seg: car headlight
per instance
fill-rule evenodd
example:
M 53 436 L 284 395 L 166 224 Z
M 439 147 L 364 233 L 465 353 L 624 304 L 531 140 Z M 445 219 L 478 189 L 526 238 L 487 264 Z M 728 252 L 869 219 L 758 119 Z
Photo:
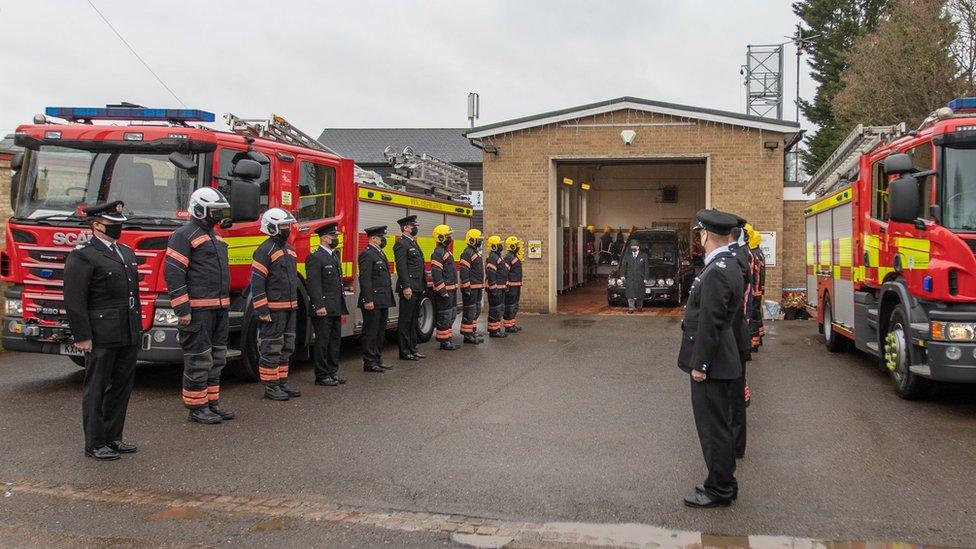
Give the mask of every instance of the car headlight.
M 18 299 L 7 299 L 5 303 L 5 314 L 9 316 L 22 316 L 23 313 L 22 300 Z
M 624 286 L 625 284 L 624 279 L 620 278 L 616 279 L 616 285 L 619 286 Z
M 930 326 L 931 337 L 936 340 L 957 341 L 971 341 L 976 339 L 976 323 L 942 322 L 932 322 Z
M 661 286 L 661 287 L 665 286 L 665 280 L 663 279 L 658 279 L 656 282 L 657 286 Z
M 673 286 L 675 282 L 674 279 L 670 278 L 669 278 L 667 279 L 666 280 L 666 285 L 670 287 L 671 286 Z
M 176 326 L 178 323 L 178 318 L 173 309 L 165 308 L 157 308 L 154 315 L 154 325 L 161 326 Z

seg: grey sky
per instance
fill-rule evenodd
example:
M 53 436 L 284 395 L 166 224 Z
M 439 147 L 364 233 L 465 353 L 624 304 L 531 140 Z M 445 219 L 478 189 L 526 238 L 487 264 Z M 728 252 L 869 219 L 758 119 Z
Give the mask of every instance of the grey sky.
M 466 95 L 470 90 L 481 93 L 481 124 L 625 95 L 742 112 L 745 94 L 739 72 L 747 44 L 781 42 L 797 23 L 786 0 L 578 1 L 364 1 L 324 2 L 289 0 L 168 0 L 159 3 L 128 0 L 92 0 L 149 64 L 189 107 L 252 118 L 278 113 L 315 136 L 325 127 L 461 127 L 466 125 Z M 49 105 L 94 106 L 124 100 L 155 107 L 179 106 L 101 20 L 85 0 L 0 2 L 0 131 L 9 131 Z M 786 118 L 793 118 L 794 50 L 786 47 Z M 808 98 L 814 89 L 804 62 L 802 92 Z

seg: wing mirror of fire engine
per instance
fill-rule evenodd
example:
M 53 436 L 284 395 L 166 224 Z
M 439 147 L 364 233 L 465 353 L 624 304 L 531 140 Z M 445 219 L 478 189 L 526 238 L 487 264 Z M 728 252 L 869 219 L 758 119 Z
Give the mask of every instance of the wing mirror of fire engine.
M 911 158 L 907 154 L 901 153 L 897 154 L 892 154 L 885 159 L 883 167 L 885 175 L 901 175 L 915 171 Z
M 266 165 L 270 164 L 270 160 L 268 156 L 261 152 L 253 149 L 247 152 L 247 158 L 254 161 L 260 163 L 258 164 Z
M 261 189 L 259 184 L 243 179 L 233 179 L 231 182 L 230 205 L 231 203 L 231 220 L 234 222 L 246 222 L 258 220 L 259 214 Z
M 191 157 L 179 152 L 174 152 L 167 156 L 169 160 L 174 166 L 189 172 L 197 167 L 196 161 Z
M 10 170 L 15 172 L 20 170 L 23 164 L 24 154 L 23 152 L 18 152 L 12 157 L 10 164 Z
M 914 223 L 918 216 L 919 206 L 919 193 L 917 180 L 911 176 L 905 176 L 890 182 L 888 189 L 889 195 L 889 203 L 888 207 L 889 215 L 889 219 L 893 221 L 907 223 Z

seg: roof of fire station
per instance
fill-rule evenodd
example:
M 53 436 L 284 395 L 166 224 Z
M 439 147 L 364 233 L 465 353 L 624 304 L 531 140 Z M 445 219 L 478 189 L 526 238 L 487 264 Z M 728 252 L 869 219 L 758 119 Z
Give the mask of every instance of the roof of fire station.
M 627 96 L 509 120 L 468 129 L 464 134 L 469 138 L 476 139 L 565 121 L 627 109 L 741 126 L 782 133 L 796 133 L 800 127 L 797 122 L 755 116 L 720 110 L 657 101 Z
M 472 145 L 464 135 L 466 128 L 326 128 L 317 140 L 345 158 L 351 158 L 359 165 L 380 164 L 388 164 L 382 152 L 388 145 L 399 151 L 408 145 L 418 154 L 425 153 L 454 164 L 482 164 L 482 150 Z

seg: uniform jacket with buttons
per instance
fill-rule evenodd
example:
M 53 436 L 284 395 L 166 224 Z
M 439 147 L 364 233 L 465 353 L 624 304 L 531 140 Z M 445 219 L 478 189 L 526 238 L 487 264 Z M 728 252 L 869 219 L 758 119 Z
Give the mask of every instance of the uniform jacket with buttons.
M 695 280 L 691 288 L 682 323 L 682 340 L 678 358 L 678 367 L 685 372 L 696 370 L 706 373 L 711 379 L 724 380 L 738 379 L 743 373 L 733 323 L 737 310 L 742 311 L 743 281 L 735 257 L 731 251 L 723 251 L 712 260 Z
M 748 246 L 734 243 L 729 246 L 729 248 L 735 257 L 735 262 L 741 272 L 743 280 L 743 290 L 742 305 L 736 315 L 733 324 L 736 335 L 738 347 L 740 352 L 745 352 L 751 349 L 751 335 L 747 325 L 747 317 L 745 310 L 751 286 L 752 274 L 752 255 Z
M 506 266 L 508 274 L 507 281 L 507 287 L 518 287 L 522 285 L 522 264 L 515 252 L 508 251 L 505 255 L 503 260 Z
M 485 265 L 483 257 L 478 249 L 469 245 L 465 249 L 462 253 L 460 261 L 460 268 L 459 279 L 462 290 L 477 289 L 483 289 L 485 286 Z
M 314 311 L 325 307 L 328 316 L 335 317 L 349 314 L 343 293 L 341 264 L 338 254 L 319 247 L 316 251 L 308 256 L 306 263 L 307 288 Z
M 275 237 L 269 237 L 253 253 L 251 276 L 251 294 L 254 311 L 260 316 L 276 311 L 297 309 L 298 305 L 297 297 L 298 293 L 297 254 L 291 246 Z
M 359 276 L 359 284 L 360 292 L 357 307 L 364 308 L 365 303 L 372 302 L 375 308 L 380 309 L 394 307 L 394 301 L 391 276 L 388 259 L 384 252 L 369 244 L 358 256 Z
M 432 253 L 430 261 L 431 265 L 431 273 L 433 285 L 433 291 L 441 295 L 456 291 L 458 284 L 458 275 L 453 255 L 449 249 L 443 244 L 439 242 Z
M 95 237 L 68 254 L 64 270 L 64 302 L 70 328 L 75 341 L 92 341 L 93 347 L 107 348 L 134 345 L 140 343 L 142 331 L 141 310 L 139 298 L 137 259 L 133 251 L 127 246 L 115 243 L 122 257 Z
M 228 264 L 228 249 L 226 243 L 209 225 L 194 219 L 174 231 L 168 243 L 164 273 L 172 306 L 178 316 L 189 315 L 193 309 L 216 309 L 229 307 L 230 278 Z
M 494 293 L 503 292 L 507 289 L 508 273 L 507 266 L 499 252 L 491 251 L 488 256 L 486 264 L 486 276 L 488 289 Z
M 416 240 L 402 235 L 396 242 L 393 247 L 397 277 L 397 290 L 401 292 L 409 287 L 414 293 L 423 292 L 426 287 L 423 252 Z

